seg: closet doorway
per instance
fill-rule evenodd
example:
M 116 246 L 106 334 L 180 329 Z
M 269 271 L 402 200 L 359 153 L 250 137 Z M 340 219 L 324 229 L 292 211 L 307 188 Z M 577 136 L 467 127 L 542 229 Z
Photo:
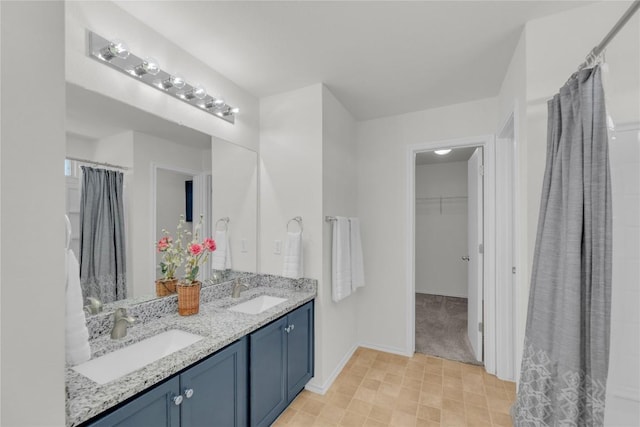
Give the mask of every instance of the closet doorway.
M 483 243 L 484 191 L 483 178 L 483 146 L 439 149 L 419 152 L 415 157 L 415 352 L 467 363 L 481 364 L 483 359 L 483 276 L 484 270 Z

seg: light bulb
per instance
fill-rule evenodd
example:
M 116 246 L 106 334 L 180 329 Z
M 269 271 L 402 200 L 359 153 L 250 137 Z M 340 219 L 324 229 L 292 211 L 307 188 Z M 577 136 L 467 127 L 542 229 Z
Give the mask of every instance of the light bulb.
M 241 110 L 237 107 L 234 107 L 230 109 L 230 112 L 234 114 L 238 114 L 240 111 Z
M 174 87 L 177 89 L 183 89 L 186 84 L 186 83 L 183 77 L 178 74 L 174 74 L 176 75 L 172 75 L 167 79 L 165 80 L 160 83 L 160 87 L 161 87 L 166 90 L 171 89 L 169 88 Z
M 151 75 L 157 75 L 160 71 L 160 67 L 158 62 L 155 58 L 151 57 L 147 57 L 143 63 L 142 66 L 145 72 Z
M 182 97 L 182 98 L 187 100 L 191 100 L 194 98 L 200 99 L 200 100 L 204 99 L 207 95 L 205 88 L 201 85 L 197 84 L 193 86 L 192 87 L 190 91 L 178 93 L 178 96 Z
M 218 109 L 219 109 L 223 108 L 226 104 L 224 100 L 220 97 L 216 97 L 218 96 L 214 97 L 214 107 Z
M 110 44 L 99 52 L 102 58 L 108 61 L 116 57 L 123 59 L 125 59 L 129 56 L 130 52 L 127 44 L 123 41 L 119 39 L 115 39 L 109 43 Z
M 192 90 L 193 96 L 199 99 L 204 99 L 207 95 L 206 89 L 201 85 L 200 84 L 196 84 L 193 88 Z
M 184 79 L 181 75 L 177 74 L 170 76 L 170 80 L 172 84 L 172 85 L 178 89 L 182 89 L 185 85 L 186 83 Z
M 443 149 L 439 150 L 434 150 L 435 154 L 440 155 L 444 155 L 448 154 L 453 150 L 449 149 Z

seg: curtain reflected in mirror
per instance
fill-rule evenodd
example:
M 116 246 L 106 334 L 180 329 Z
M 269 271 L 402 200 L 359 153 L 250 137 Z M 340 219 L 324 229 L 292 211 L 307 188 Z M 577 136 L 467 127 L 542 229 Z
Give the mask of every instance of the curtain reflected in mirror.
M 112 302 L 126 298 L 126 263 L 124 214 L 123 173 L 116 171 L 82 166 L 82 179 L 80 209 L 80 238 L 79 253 L 81 286 L 84 298 L 93 297 L 104 303 Z

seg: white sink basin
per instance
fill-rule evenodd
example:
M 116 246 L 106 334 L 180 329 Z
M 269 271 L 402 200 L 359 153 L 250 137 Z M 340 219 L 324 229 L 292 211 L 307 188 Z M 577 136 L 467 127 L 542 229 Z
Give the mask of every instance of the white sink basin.
M 259 314 L 283 302 L 288 300 L 285 298 L 276 297 L 264 295 L 252 299 L 237 305 L 230 307 L 229 310 L 249 314 Z
M 182 349 L 203 339 L 204 337 L 179 330 L 169 330 L 131 345 L 88 361 L 71 368 L 99 384 L 105 384 L 143 367 L 172 353 Z

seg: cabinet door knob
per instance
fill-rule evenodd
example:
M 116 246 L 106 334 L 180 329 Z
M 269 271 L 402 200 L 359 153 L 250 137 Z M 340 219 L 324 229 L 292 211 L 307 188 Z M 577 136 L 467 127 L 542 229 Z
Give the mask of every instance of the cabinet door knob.
M 292 324 L 290 326 L 290 330 L 294 330 L 295 326 L 296 325 Z
M 184 394 L 184 396 L 188 399 L 192 397 L 194 393 L 193 389 L 185 389 Z
M 181 395 L 177 395 L 172 398 L 173 403 L 177 406 L 181 404 L 183 401 L 183 396 Z
M 288 333 L 290 333 L 291 329 L 290 326 L 288 326 L 283 329 Z

